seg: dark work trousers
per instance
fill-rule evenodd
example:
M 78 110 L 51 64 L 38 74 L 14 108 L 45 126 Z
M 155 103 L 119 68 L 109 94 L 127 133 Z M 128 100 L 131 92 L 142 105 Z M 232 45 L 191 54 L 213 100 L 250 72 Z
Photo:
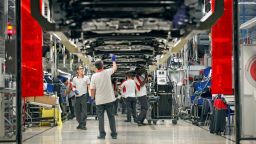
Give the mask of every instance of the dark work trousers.
M 115 117 L 113 111 L 113 102 L 110 103 L 108 103 L 95 106 L 97 107 L 97 112 L 99 123 L 99 128 L 100 136 L 105 138 L 106 134 L 104 127 L 104 113 L 106 110 L 109 121 L 109 123 L 111 131 L 111 136 L 114 137 L 112 136 L 117 136 L 116 128 Z
M 72 117 L 74 117 L 75 116 L 73 102 L 72 102 L 75 98 L 75 96 L 71 96 L 73 97 L 68 98 L 69 105 L 70 115 Z
M 143 122 L 145 119 L 147 114 L 148 106 L 148 101 L 147 96 L 140 96 L 142 97 L 137 97 L 141 107 L 141 109 L 138 117 L 137 120 L 138 123 L 143 123 Z
M 76 118 L 78 122 L 80 127 L 84 127 L 86 126 L 87 112 L 87 98 L 85 94 L 79 97 L 76 97 L 75 106 Z
M 118 99 L 116 99 L 113 103 L 113 112 L 116 116 L 117 115 L 118 103 Z
M 146 117 L 147 120 L 150 121 L 152 120 L 152 110 L 153 108 L 152 103 L 151 105 L 149 101 L 148 104 L 148 109 Z
M 121 100 L 122 110 L 122 114 L 125 114 L 126 112 L 127 105 L 126 104 L 126 98 L 122 97 Z
M 127 103 L 127 121 L 131 121 L 131 115 L 132 115 L 135 122 L 136 122 L 137 118 L 136 109 L 136 100 L 137 102 L 136 97 L 127 97 L 126 101 Z

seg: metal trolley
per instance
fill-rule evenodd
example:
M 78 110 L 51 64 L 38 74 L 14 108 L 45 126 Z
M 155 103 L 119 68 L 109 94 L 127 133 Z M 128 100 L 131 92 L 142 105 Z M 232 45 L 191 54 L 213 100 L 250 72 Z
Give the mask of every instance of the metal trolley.
M 16 95 L 16 91 L 12 89 L 4 89 L 0 90 L 0 105 L 1 103 L 0 112 L 0 137 L 13 138 L 15 135 L 16 137 L 16 112 L 15 110 L 16 106 L 15 102 Z
M 155 124 L 157 123 L 157 121 L 161 120 L 163 121 L 167 119 L 172 119 L 172 124 L 176 125 L 178 121 L 179 117 L 178 116 L 178 110 L 179 110 L 178 108 L 177 99 L 174 94 L 175 93 L 165 93 L 165 95 L 169 95 L 170 97 L 170 101 L 169 101 L 170 103 L 171 111 L 169 111 L 168 115 L 161 115 L 160 112 L 159 106 L 159 102 L 161 98 L 161 96 L 157 95 L 159 96 L 150 96 L 149 99 L 149 103 L 152 108 L 151 109 L 152 119 L 150 120 L 154 122 L 152 123 Z
M 45 125 L 46 123 L 50 125 L 51 127 L 56 126 L 57 126 L 59 119 L 61 119 L 60 115 L 58 114 L 57 109 L 59 109 L 59 105 L 51 105 L 34 102 L 26 102 L 25 120 L 25 125 L 28 127 L 34 126 L 38 126 Z

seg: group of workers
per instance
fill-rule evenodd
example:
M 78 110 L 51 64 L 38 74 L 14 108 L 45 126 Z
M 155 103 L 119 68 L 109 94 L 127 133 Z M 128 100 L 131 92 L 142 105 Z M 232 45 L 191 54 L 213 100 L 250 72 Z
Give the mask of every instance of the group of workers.
M 136 68 L 135 70 L 136 74 L 135 75 L 130 72 L 127 72 L 126 75 L 126 80 L 121 83 L 119 87 L 120 92 L 123 100 L 126 105 L 127 111 L 127 120 L 126 118 L 125 122 L 131 122 L 131 117 L 133 117 L 134 122 L 138 123 L 138 126 L 146 125 L 143 122 L 147 115 L 148 108 L 149 106 L 147 98 L 147 91 L 146 84 L 148 81 L 148 76 L 145 70 L 140 68 Z M 136 107 L 137 101 L 138 100 L 141 107 L 140 108 L 140 112 L 138 116 L 137 115 Z
M 71 115 L 71 119 L 75 116 L 78 123 L 77 129 L 86 130 L 87 108 L 87 104 L 88 98 L 94 99 L 96 106 L 96 110 L 99 123 L 99 134 L 98 139 L 105 139 L 106 133 L 104 127 L 104 112 L 106 111 L 108 116 L 112 139 L 117 139 L 116 123 L 115 118 L 114 106 L 116 102 L 116 98 L 111 79 L 111 75 L 117 70 L 116 59 L 116 55 L 111 55 L 112 67 L 108 69 L 104 69 L 103 60 L 96 60 L 94 64 L 97 71 L 91 76 L 91 80 L 84 73 L 84 67 L 80 66 L 77 67 L 76 70 L 77 75 L 71 81 L 65 80 L 66 92 L 65 92 L 69 97 L 69 103 Z M 127 80 L 120 85 L 118 89 L 127 89 L 122 93 L 126 99 L 127 111 L 127 117 L 126 122 L 131 122 L 131 115 L 135 122 L 140 126 L 145 125 L 143 122 L 146 117 L 148 108 L 147 92 L 146 85 L 148 78 L 147 74 L 145 70 L 141 68 L 135 68 L 136 75 L 134 76 L 130 73 L 126 73 Z M 136 106 L 136 101 L 138 100 L 141 106 L 139 115 L 137 117 Z M 72 107 L 72 100 L 75 99 L 75 111 Z

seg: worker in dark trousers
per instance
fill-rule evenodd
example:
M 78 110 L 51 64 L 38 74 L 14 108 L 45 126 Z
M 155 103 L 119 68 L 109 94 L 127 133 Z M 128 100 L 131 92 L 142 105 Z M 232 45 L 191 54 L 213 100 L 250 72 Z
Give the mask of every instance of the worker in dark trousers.
M 115 100 L 113 107 L 113 111 L 115 115 L 119 115 L 117 113 L 118 106 L 118 102 L 119 102 L 117 98 L 118 97 L 118 93 L 117 84 L 116 85 L 117 80 L 114 78 L 110 81 L 112 81 L 112 84 L 114 92 L 116 98 L 116 102 Z
M 126 98 L 127 110 L 127 120 L 126 118 L 125 122 L 131 122 L 131 115 L 133 116 L 134 122 L 137 122 L 136 105 L 136 96 L 135 92 L 136 90 L 136 86 L 135 82 L 132 78 L 131 73 L 127 73 L 126 76 L 127 74 L 127 80 L 121 84 L 119 88 L 122 89 L 125 87 L 126 88 L 126 92 L 124 93 Z
M 95 61 L 96 73 L 93 74 L 91 78 L 91 86 L 90 84 L 91 92 L 91 97 L 95 100 L 99 124 L 99 134 L 98 139 L 105 139 L 106 134 L 104 126 L 104 113 L 106 110 L 108 116 L 112 139 L 117 139 L 116 125 L 115 118 L 113 111 L 113 105 L 116 99 L 114 93 L 111 81 L 111 75 L 117 70 L 116 59 L 115 55 L 112 55 L 111 57 L 113 64 L 112 68 L 106 69 L 103 68 L 103 62 L 100 60 Z
M 77 129 L 85 130 L 88 128 L 86 128 L 87 110 L 87 102 L 88 98 L 87 95 L 90 83 L 89 77 L 84 75 L 84 67 L 80 66 L 79 65 L 76 69 L 77 72 L 77 76 L 73 78 L 73 90 L 75 93 L 75 106 L 76 118 L 79 124 L 77 127 Z
M 68 119 L 73 119 L 75 116 L 74 110 L 74 106 L 73 101 L 75 101 L 75 94 L 72 89 L 73 87 L 73 86 L 70 80 L 66 79 L 65 78 L 64 83 L 66 88 L 65 93 L 68 98 L 69 109 L 70 113 L 68 117 Z
M 141 107 L 139 115 L 137 118 L 138 127 L 139 126 L 140 126 L 147 125 L 143 123 L 146 117 L 148 109 L 148 103 L 147 94 L 147 90 L 145 84 L 147 83 L 148 79 L 147 73 L 145 69 L 141 68 L 137 68 L 135 69 L 136 75 L 134 79 L 134 80 L 136 84 L 137 90 L 136 95 Z
M 126 97 L 127 98 L 125 94 L 126 93 L 126 89 L 124 86 L 121 90 L 120 88 L 120 94 L 121 96 L 120 101 L 122 109 L 122 113 L 121 111 L 122 114 L 127 114 L 127 105 L 126 102 L 127 104 L 126 99 L 127 101 Z M 122 83 L 126 81 L 125 79 L 123 80 L 121 80 L 121 84 L 120 85 L 122 85 Z
M 146 117 L 148 124 L 151 125 L 152 118 L 152 114 L 151 116 L 152 113 L 152 109 L 153 109 L 152 103 L 151 105 L 149 101 L 148 102 L 148 109 Z M 148 78 L 147 83 L 146 85 L 149 92 L 151 92 L 151 88 L 149 87 L 151 87 L 149 83 L 152 81 L 152 75 L 148 74 Z

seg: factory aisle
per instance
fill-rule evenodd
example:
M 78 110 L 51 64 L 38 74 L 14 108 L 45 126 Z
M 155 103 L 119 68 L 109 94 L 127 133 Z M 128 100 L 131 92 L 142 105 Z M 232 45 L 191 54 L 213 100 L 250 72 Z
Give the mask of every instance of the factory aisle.
M 75 119 L 65 122 L 62 127 L 55 127 L 24 141 L 24 144 L 87 144 L 233 144 L 233 142 L 224 138 L 223 137 L 211 134 L 207 131 L 201 128 L 194 126 L 189 123 L 182 121 L 178 121 L 178 125 L 172 125 L 169 120 L 163 122 L 159 121 L 157 125 L 150 125 L 138 127 L 135 123 L 128 123 L 124 122 L 126 116 L 122 115 L 117 117 L 117 121 L 118 139 L 114 140 L 111 138 L 107 120 L 105 118 L 105 124 L 107 135 L 105 140 L 97 140 L 98 132 L 98 121 L 93 119 L 89 119 L 87 123 L 87 130 L 76 130 L 77 123 Z M 27 130 L 30 135 L 33 131 L 32 127 L 31 129 Z M 23 135 L 26 136 L 26 131 Z M 35 130 L 38 132 L 38 129 Z

